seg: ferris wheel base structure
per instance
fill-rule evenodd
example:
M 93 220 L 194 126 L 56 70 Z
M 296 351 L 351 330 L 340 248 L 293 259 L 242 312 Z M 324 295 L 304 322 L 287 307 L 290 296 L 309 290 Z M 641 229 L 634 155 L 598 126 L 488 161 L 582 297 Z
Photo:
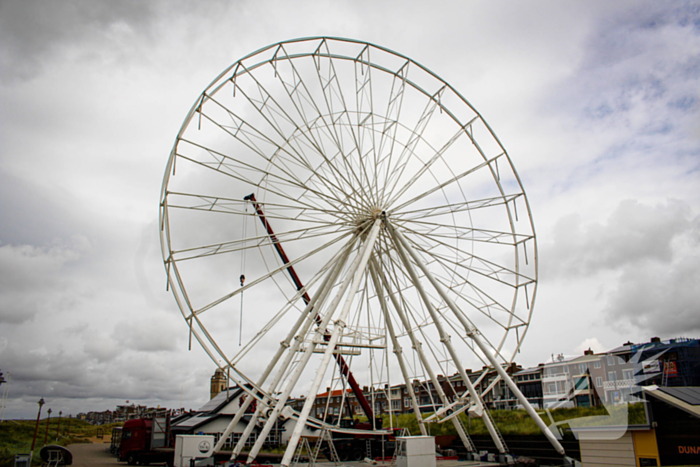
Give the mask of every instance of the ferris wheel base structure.
M 389 428 L 394 428 L 394 402 L 411 408 L 422 436 L 428 423 L 451 423 L 468 452 L 476 450 L 459 415 L 464 412 L 481 417 L 500 454 L 509 450 L 483 399 L 502 380 L 560 454 L 565 450 L 504 370 L 521 347 L 532 316 L 537 288 L 537 242 L 527 197 L 509 155 L 484 119 L 458 91 L 425 67 L 389 49 L 350 39 L 316 37 L 280 42 L 251 53 L 222 72 L 197 99 L 180 129 L 166 168 L 160 203 L 161 246 L 169 285 L 191 334 L 232 382 L 249 394 L 214 448 L 218 451 L 255 400 L 255 410 L 231 454 L 235 459 L 255 430 L 257 437 L 247 456 L 251 463 L 280 419 L 297 419 L 281 464 L 289 467 L 306 426 L 338 431 L 345 412 L 352 418 L 347 385 L 361 404 L 370 433 L 383 433 L 373 414 L 379 399 L 388 402 Z M 499 376 L 483 392 L 476 389 L 487 375 L 486 370 L 473 382 L 465 369 L 474 365 L 492 368 Z M 427 402 L 434 414 L 424 420 L 414 382 L 426 381 Z M 462 389 L 442 389 L 438 376 L 452 374 Z M 302 392 L 308 395 L 298 412 L 287 406 L 291 396 Z M 329 388 L 324 410 L 313 402 L 321 387 Z M 391 387 L 405 384 L 406 398 L 394 399 Z M 370 400 L 365 400 L 356 379 L 367 383 Z M 330 412 L 332 396 L 341 411 Z

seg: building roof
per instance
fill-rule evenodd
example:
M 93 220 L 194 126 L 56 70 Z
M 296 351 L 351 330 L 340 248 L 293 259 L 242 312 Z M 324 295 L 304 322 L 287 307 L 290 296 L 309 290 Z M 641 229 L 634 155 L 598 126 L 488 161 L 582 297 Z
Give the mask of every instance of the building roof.
M 209 401 L 203 406 L 196 411 L 202 413 L 207 413 L 218 412 L 231 401 L 233 400 L 241 394 L 242 390 L 236 386 L 233 386 L 227 391 L 225 390 L 221 392 Z
M 513 376 L 520 375 L 541 373 L 543 369 L 543 366 L 536 366 L 538 367 L 533 367 L 524 369 L 514 373 Z
M 317 395 L 316 398 L 323 397 L 328 397 L 329 395 L 332 397 L 335 396 L 340 396 L 343 394 L 343 390 L 334 390 L 329 393 L 328 391 Z M 347 389 L 346 392 L 348 394 L 352 393 L 352 389 Z
M 660 387 L 654 385 L 650 386 L 642 386 L 644 393 L 652 396 L 669 404 L 687 412 L 695 416 L 700 417 L 700 387 Z
M 212 419 L 216 415 L 210 414 L 198 414 L 190 418 L 183 420 L 173 425 L 179 428 L 194 428 Z

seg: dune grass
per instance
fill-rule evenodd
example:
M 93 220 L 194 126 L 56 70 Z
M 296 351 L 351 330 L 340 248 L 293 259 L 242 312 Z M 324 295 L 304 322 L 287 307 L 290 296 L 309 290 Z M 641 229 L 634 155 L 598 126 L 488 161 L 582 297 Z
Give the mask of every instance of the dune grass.
M 619 425 L 629 424 L 634 425 L 647 423 L 643 403 L 637 403 L 626 406 L 618 406 L 613 408 L 610 413 L 603 407 L 553 409 L 547 412 L 543 411 L 537 411 L 548 426 L 552 422 L 564 422 L 568 420 L 577 420 L 577 424 L 590 426 Z M 491 414 L 501 433 L 505 435 L 536 435 L 542 432 L 525 410 L 492 410 Z M 403 414 L 393 417 L 393 427 L 407 428 L 412 436 L 420 433 L 417 420 L 413 414 Z M 464 412 L 460 416 L 469 434 L 477 435 L 489 434 L 481 418 L 469 418 Z M 427 424 L 431 436 L 449 435 L 457 435 L 456 430 L 451 422 Z M 384 428 L 389 428 L 390 424 L 389 416 L 385 416 L 383 422 Z M 427 418 L 431 414 L 423 414 L 423 418 Z
M 47 424 L 46 419 L 40 420 L 34 449 L 32 465 L 41 465 L 39 452 L 44 445 L 44 438 L 47 444 L 65 445 L 80 443 L 90 443 L 89 439 L 94 437 L 98 434 L 98 430 L 102 431 L 106 439 L 110 439 L 113 426 L 121 426 L 121 423 L 96 426 L 81 420 L 70 419 L 70 432 L 68 432 L 68 417 L 61 417 L 60 432 L 57 438 L 58 417 L 52 417 L 49 421 L 47 435 Z M 0 467 L 10 466 L 14 465 L 15 454 L 28 454 L 31 448 L 32 440 L 36 423 L 36 420 L 10 420 L 0 423 Z

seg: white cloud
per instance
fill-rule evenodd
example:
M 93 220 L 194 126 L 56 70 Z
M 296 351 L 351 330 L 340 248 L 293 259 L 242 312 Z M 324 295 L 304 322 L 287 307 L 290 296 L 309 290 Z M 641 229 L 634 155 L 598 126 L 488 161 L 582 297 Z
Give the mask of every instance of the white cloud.
M 599 342 L 598 338 L 594 337 L 584 339 L 574 350 L 575 354 L 583 354 L 587 350 L 591 350 L 595 353 L 600 353 L 604 352 L 609 349 Z

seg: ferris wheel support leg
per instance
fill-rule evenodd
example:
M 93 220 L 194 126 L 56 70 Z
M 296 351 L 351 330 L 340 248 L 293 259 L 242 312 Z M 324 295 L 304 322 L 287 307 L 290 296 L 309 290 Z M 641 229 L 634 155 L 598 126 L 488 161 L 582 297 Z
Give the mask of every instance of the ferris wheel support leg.
M 435 389 L 442 404 L 446 407 L 449 403 L 439 382 L 422 349 L 422 344 L 415 336 L 412 330 L 411 325 L 395 295 L 391 290 L 384 276 L 380 274 L 379 277 L 399 317 L 402 324 L 408 335 L 412 345 L 418 355 L 419 359 Z M 474 452 L 476 449 L 461 423 L 454 417 L 452 421 L 454 427 L 467 451 Z M 414 401 L 414 411 L 421 413 L 416 401 Z
M 258 385 L 262 386 L 272 370 L 286 349 L 290 347 L 290 343 L 303 323 L 309 319 L 313 320 L 312 311 L 328 282 L 333 275 L 335 268 L 335 264 L 334 267 L 326 277 L 317 294 L 311 300 L 292 327 L 285 340 L 281 341 L 278 349 L 275 355 L 265 369 L 258 381 Z M 240 421 L 243 416 L 254 399 L 249 397 L 245 401 L 229 424 L 227 426 L 220 439 L 214 447 L 215 452 L 221 449 L 235 427 Z M 263 404 L 259 404 L 250 422 L 246 427 L 247 431 L 249 426 L 254 426 Z M 234 459 L 241 451 L 234 449 L 231 459 Z M 244 444 L 248 437 L 241 436 L 243 443 L 239 442 L 236 446 L 237 449 L 239 444 Z
M 445 332 L 437 312 L 424 289 L 414 269 L 405 254 L 404 242 L 397 241 L 399 233 L 387 222 L 388 229 L 394 241 L 398 253 L 404 265 L 419 293 L 436 327 L 441 341 L 447 349 L 469 393 L 480 411 L 487 410 L 480 396 L 473 386 L 465 370 L 457 353 L 452 345 L 449 335 Z M 504 454 L 507 450 L 500 434 L 488 415 L 481 417 L 499 452 Z
M 392 343 L 408 393 L 411 400 L 415 415 L 417 420 L 421 435 L 426 436 L 427 432 L 424 422 L 419 409 L 413 386 L 408 373 L 404 359 L 402 349 L 398 341 L 382 292 L 382 290 L 378 276 L 376 261 L 373 256 L 370 260 L 369 268 L 373 283 L 377 294 Z
M 264 378 L 267 376 L 283 353 L 285 349 L 290 348 L 276 375 L 270 383 L 268 391 L 272 395 L 287 369 L 291 363 L 303 339 L 293 339 L 302 324 L 303 326 L 299 335 L 306 336 L 310 328 L 315 322 L 318 312 L 328 295 L 350 253 L 356 237 L 355 235 L 352 241 L 347 245 L 346 250 L 336 261 L 320 286 L 318 291 L 304 310 L 285 340 L 281 342 L 279 350 L 268 366 Z M 262 412 L 263 406 L 259 404 L 231 454 L 231 460 L 235 460 L 242 451 Z M 252 401 L 249 399 L 239 410 L 234 419 L 229 426 L 234 428 Z M 225 436 L 229 436 L 230 430 Z
M 298 419 L 282 460 L 281 465 L 285 467 L 289 466 L 314 402 L 315 396 L 321 384 L 327 368 L 341 334 L 346 325 L 345 321 L 360 284 L 379 233 L 382 222 L 382 218 L 376 218 L 367 238 L 361 256 L 360 264 L 352 275 L 352 282 L 345 301 L 330 338 L 327 342 L 327 347 L 316 373 L 315 378 L 309 390 L 309 396 L 306 400 Z M 321 337 L 320 333 L 316 334 Z
M 249 453 L 246 463 L 250 464 L 255 458 L 264 444 L 265 439 L 273 427 L 280 413 L 308 362 L 318 342 L 324 342 L 323 335 L 334 312 L 343 296 L 347 290 L 356 274 L 361 262 L 365 248 L 361 254 L 357 255 L 351 266 L 347 277 L 342 284 L 328 308 L 322 322 L 318 327 L 313 340 L 304 351 L 302 357 L 287 383 L 283 392 L 280 396 L 275 405 L 256 442 Z M 295 429 L 299 427 L 299 431 L 303 429 L 306 419 L 302 421 L 298 420 Z M 310 393 L 307 401 L 313 402 L 315 394 Z M 303 337 L 298 336 L 297 338 L 303 341 Z M 294 454 L 294 449 L 292 449 L 290 456 Z M 289 447 L 286 452 L 290 452 Z
M 540 417 L 529 402 L 490 351 L 478 332 L 464 316 L 463 314 L 450 297 L 440 282 L 436 279 L 422 260 L 422 259 L 398 230 L 392 228 L 387 220 L 387 226 L 394 237 L 398 239 L 400 243 L 410 255 L 451 310 L 464 327 L 468 337 L 472 338 L 497 372 L 505 382 L 511 391 L 515 396 L 548 439 L 552 445 L 561 455 L 565 455 L 565 450 Z

